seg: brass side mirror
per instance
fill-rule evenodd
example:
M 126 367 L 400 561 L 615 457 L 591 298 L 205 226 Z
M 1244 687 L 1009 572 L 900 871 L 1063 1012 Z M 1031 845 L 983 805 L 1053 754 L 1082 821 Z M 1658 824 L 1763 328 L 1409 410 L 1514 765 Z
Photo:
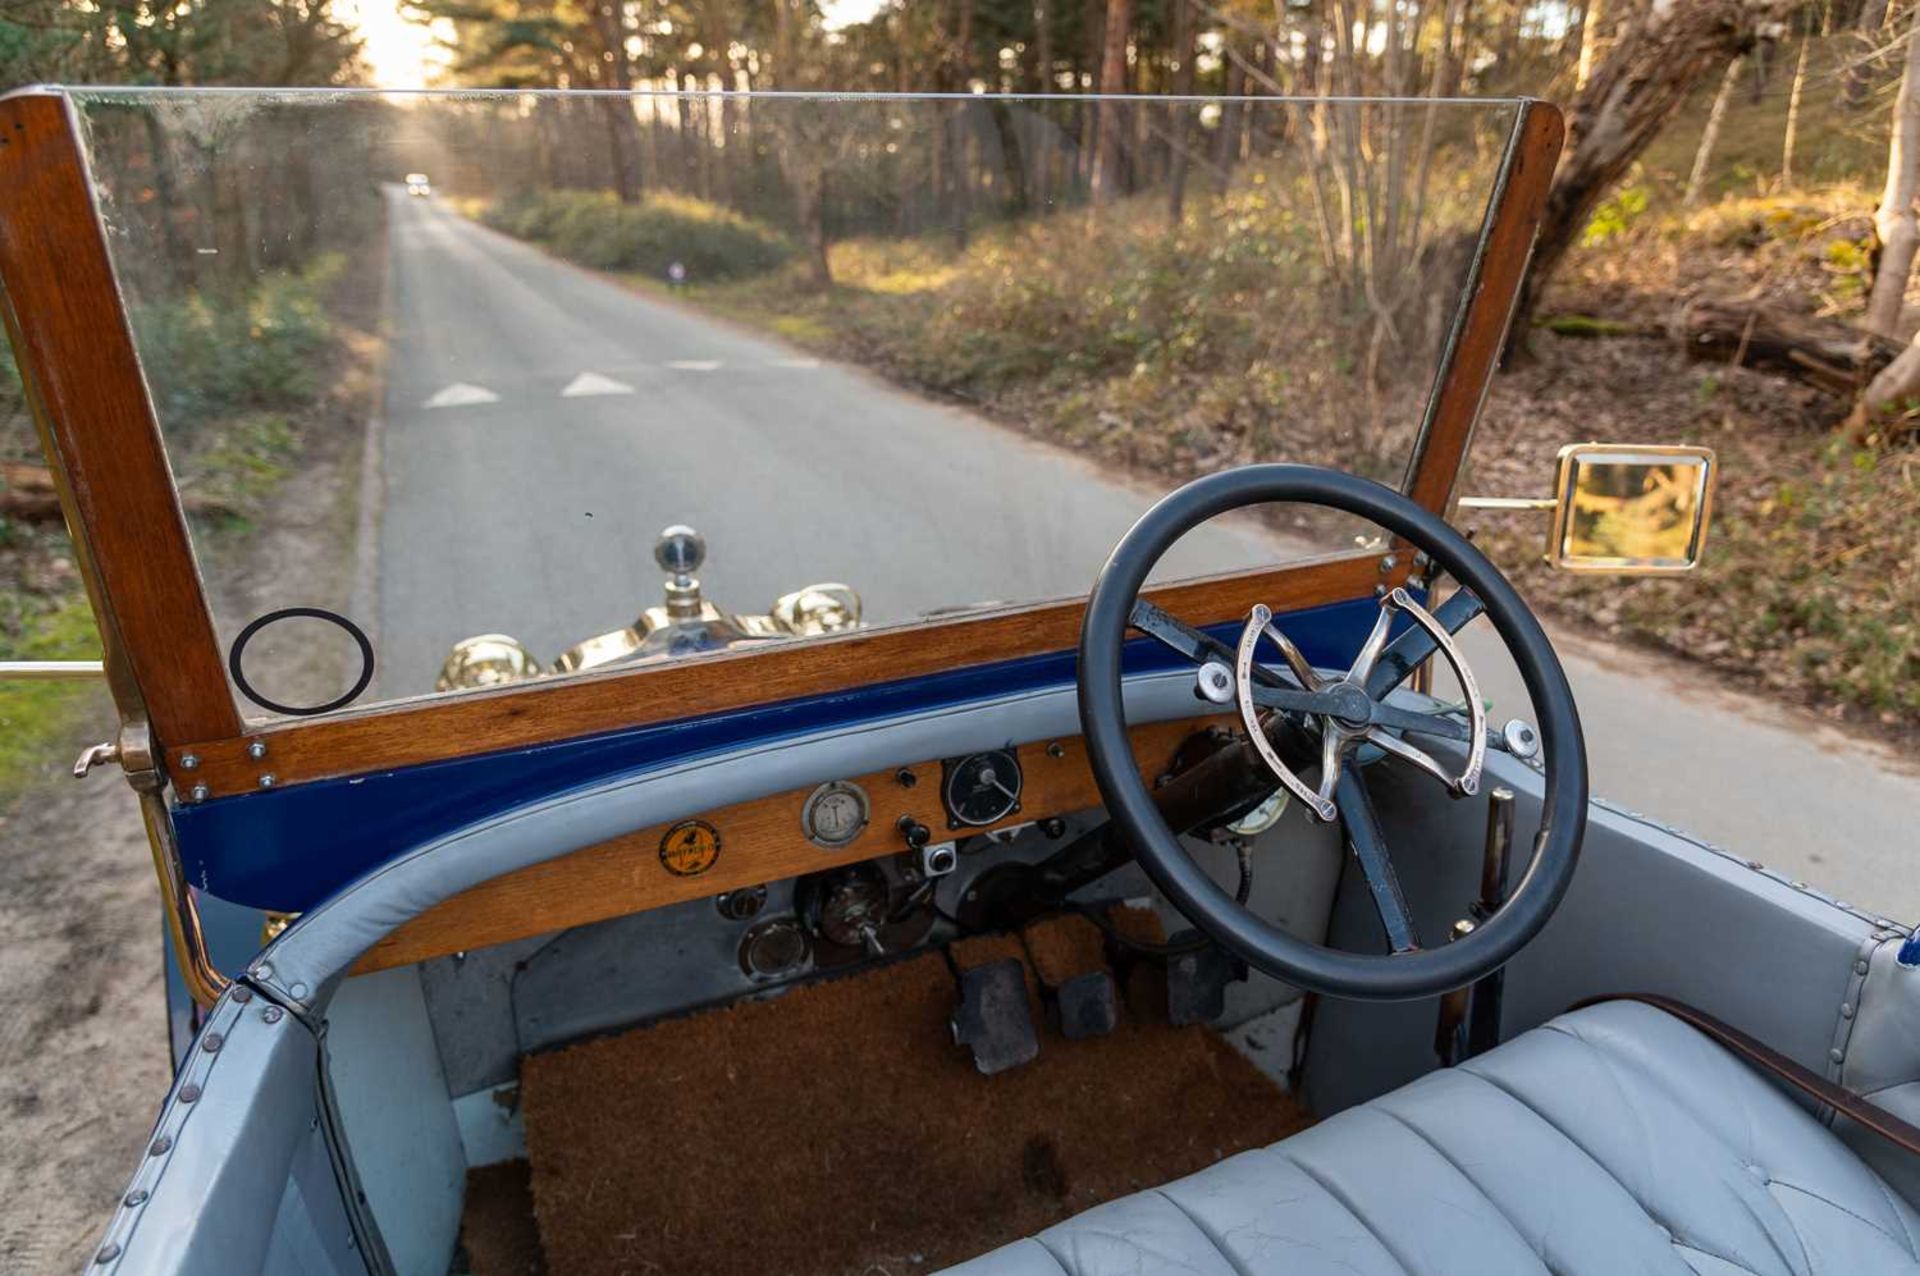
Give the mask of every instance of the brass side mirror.
M 1559 451 L 1554 495 L 1550 498 L 1461 498 L 1460 509 L 1553 511 L 1546 557 L 1550 565 L 1568 571 L 1630 575 L 1678 574 L 1693 570 L 1700 561 L 1709 525 L 1717 459 L 1712 449 L 1690 446 L 1575 444 Z

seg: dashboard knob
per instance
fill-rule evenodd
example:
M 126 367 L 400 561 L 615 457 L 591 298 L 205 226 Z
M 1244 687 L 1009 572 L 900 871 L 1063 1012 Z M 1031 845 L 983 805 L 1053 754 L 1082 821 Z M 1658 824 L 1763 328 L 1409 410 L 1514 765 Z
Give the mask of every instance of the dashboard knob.
M 909 848 L 915 850 L 923 848 L 931 841 L 932 833 L 929 827 L 915 819 L 910 815 L 903 815 L 896 824 Z

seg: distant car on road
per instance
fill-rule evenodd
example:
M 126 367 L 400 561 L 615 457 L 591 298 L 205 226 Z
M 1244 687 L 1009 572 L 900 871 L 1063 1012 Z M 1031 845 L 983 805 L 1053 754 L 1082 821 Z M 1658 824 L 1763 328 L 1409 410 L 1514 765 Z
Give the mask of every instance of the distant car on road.
M 431 183 L 425 173 L 408 173 L 405 179 L 408 195 L 415 197 L 429 197 L 432 193 Z

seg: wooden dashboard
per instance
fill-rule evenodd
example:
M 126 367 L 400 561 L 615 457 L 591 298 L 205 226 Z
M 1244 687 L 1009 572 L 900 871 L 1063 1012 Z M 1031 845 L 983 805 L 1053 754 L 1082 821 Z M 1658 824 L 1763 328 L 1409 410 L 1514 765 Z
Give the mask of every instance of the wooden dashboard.
M 844 846 L 827 850 L 808 837 L 801 817 L 812 787 L 708 811 L 698 819 L 653 827 L 493 879 L 448 900 L 391 932 L 361 959 L 355 973 L 366 973 L 748 887 L 906 850 L 899 822 L 909 816 L 932 829 L 937 841 L 950 836 L 942 796 L 942 762 L 931 760 L 850 778 L 866 794 L 870 812 L 864 828 Z M 967 836 L 1089 809 L 1101 802 L 1080 736 L 1023 744 L 1016 750 L 1024 779 L 1018 811 L 1001 821 L 965 831 Z M 1149 779 L 1165 771 L 1182 741 L 1222 718 L 1204 716 L 1138 727 L 1132 733 L 1135 755 Z

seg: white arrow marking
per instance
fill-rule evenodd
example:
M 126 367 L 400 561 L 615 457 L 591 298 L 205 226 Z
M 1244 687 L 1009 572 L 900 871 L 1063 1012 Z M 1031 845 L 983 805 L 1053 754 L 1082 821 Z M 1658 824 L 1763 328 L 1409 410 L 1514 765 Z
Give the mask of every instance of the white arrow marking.
M 784 368 L 801 369 L 814 369 L 820 367 L 820 362 L 817 358 L 786 358 L 775 360 L 773 366 Z
M 589 371 L 581 373 L 560 392 L 561 397 L 584 397 L 614 395 L 629 395 L 635 392 L 632 386 L 605 376 Z
M 472 384 L 456 382 L 438 391 L 425 402 L 424 406 L 429 409 L 499 402 L 499 396 L 486 388 Z
M 677 370 L 700 371 L 709 371 L 716 370 L 722 366 L 719 360 L 678 360 L 669 362 L 667 366 Z

